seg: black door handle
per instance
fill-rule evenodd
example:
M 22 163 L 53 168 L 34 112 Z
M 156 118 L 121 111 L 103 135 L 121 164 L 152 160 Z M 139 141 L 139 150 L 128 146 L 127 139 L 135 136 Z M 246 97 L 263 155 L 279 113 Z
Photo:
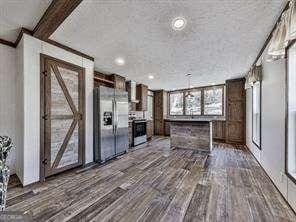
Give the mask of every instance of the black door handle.
M 43 163 L 44 165 L 48 163 L 48 161 L 49 160 L 45 159 L 42 161 L 42 165 Z

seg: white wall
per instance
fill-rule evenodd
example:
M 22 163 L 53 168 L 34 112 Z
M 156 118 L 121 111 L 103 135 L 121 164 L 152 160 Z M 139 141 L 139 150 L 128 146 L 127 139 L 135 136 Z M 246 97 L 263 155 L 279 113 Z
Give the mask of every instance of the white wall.
M 72 53 L 47 43 L 25 34 L 22 39 L 23 43 L 22 47 L 19 47 L 19 51 L 23 50 L 23 64 L 20 63 L 22 72 L 23 100 L 23 110 L 24 110 L 22 118 L 24 122 L 22 140 L 23 138 L 23 152 L 19 152 L 18 154 L 23 157 L 23 163 L 19 170 L 21 175 L 17 174 L 24 185 L 39 181 L 40 153 L 40 85 L 40 53 L 48 55 L 74 64 L 85 68 L 85 81 L 86 90 L 85 88 L 86 104 L 86 149 L 85 151 L 86 163 L 93 162 L 93 120 L 92 122 L 93 114 L 93 105 L 92 94 L 93 86 L 94 62 Z
M 251 89 L 248 89 L 246 95 L 246 142 L 248 147 L 260 163 L 283 195 L 288 201 L 292 207 L 296 210 L 296 186 L 285 174 L 285 92 L 286 60 L 280 60 L 273 62 L 266 62 L 265 57 L 262 61 L 263 69 L 262 92 L 262 146 L 260 151 L 252 142 L 252 93 Z
M 15 173 L 16 163 L 16 151 L 19 147 L 19 135 L 17 129 L 18 129 L 17 114 L 17 106 L 18 102 L 17 89 L 16 80 L 17 82 L 17 52 L 15 48 L 10 47 L 0 44 L 0 135 L 6 135 L 12 138 L 12 140 L 15 146 L 11 151 L 8 156 L 7 163 L 10 169 L 12 175 Z

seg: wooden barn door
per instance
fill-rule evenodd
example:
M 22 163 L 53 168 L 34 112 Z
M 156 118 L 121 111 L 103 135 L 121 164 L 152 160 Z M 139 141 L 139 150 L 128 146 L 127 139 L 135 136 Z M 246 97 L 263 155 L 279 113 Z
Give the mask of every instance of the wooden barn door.
M 75 65 L 71 64 L 43 55 L 41 55 L 41 165 L 41 180 L 54 174 L 82 165 L 84 160 L 84 147 L 85 143 L 84 138 L 84 118 L 84 104 L 85 100 L 84 95 L 84 69 Z

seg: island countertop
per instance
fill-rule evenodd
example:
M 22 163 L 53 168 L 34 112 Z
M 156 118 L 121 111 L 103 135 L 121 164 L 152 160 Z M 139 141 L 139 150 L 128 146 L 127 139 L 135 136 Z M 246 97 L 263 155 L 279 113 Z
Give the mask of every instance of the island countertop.
M 166 120 L 164 121 L 171 122 L 205 122 L 220 121 L 225 121 L 225 118 L 191 118 L 193 119 L 185 118 L 167 118 L 163 120 Z

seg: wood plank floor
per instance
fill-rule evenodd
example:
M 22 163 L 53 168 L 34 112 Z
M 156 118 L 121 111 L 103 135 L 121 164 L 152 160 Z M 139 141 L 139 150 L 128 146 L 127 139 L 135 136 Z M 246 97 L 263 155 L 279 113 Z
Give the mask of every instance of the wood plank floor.
M 242 148 L 237 148 L 224 144 L 216 144 L 211 156 L 186 150 L 170 150 L 168 138 L 158 138 L 139 149 L 131 152 L 103 166 L 95 165 L 87 169 L 70 171 L 50 178 L 45 182 L 32 185 L 24 188 L 14 185 L 9 188 L 7 206 L 7 210 L 16 211 L 22 211 L 32 215 L 34 221 L 124 221 L 128 222 L 139 221 L 232 221 L 236 222 L 249 221 L 296 221 L 295 215 L 278 192 L 251 154 Z

